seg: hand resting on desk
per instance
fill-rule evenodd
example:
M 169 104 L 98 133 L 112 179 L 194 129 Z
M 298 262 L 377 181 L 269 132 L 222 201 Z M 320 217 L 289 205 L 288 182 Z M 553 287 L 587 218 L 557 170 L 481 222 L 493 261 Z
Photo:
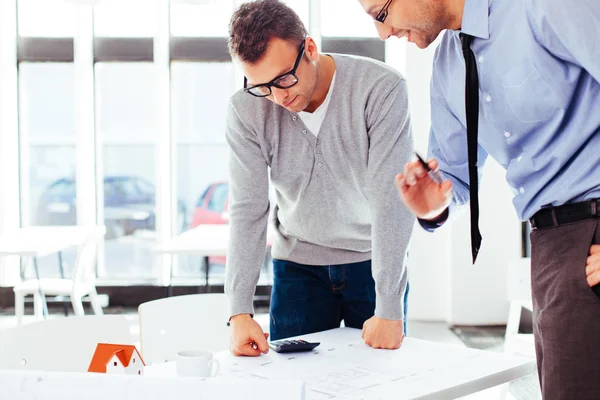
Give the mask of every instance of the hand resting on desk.
M 248 314 L 240 314 L 231 318 L 230 323 L 231 328 L 230 343 L 230 350 L 234 356 L 257 356 L 268 353 L 269 349 L 267 339 L 269 334 L 264 332 L 258 323 Z
M 362 337 L 367 345 L 377 349 L 399 349 L 404 338 L 404 329 L 402 320 L 389 320 L 380 318 L 373 316 L 364 323 L 362 331 Z

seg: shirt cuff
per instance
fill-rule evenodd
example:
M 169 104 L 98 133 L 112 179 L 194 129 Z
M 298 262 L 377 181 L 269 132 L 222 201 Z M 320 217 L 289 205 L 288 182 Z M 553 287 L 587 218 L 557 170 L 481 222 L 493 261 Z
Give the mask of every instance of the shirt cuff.
M 376 294 L 376 301 L 375 316 L 379 318 L 390 320 L 404 320 L 404 293 L 396 295 L 390 295 Z
M 418 218 L 418 221 L 422 228 L 430 232 L 432 232 L 441 227 L 448 220 L 449 214 L 449 208 L 446 208 L 442 214 L 437 218 L 434 220 L 426 220 Z
M 254 317 L 253 298 L 253 293 L 236 293 L 229 296 L 229 319 L 234 316 L 242 314 L 249 314 Z

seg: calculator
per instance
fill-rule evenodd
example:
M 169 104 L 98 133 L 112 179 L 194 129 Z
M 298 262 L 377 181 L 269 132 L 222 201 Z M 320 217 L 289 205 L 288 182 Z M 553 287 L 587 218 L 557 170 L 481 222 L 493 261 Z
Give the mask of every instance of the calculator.
M 269 343 L 269 347 L 275 351 L 279 353 L 300 352 L 305 351 L 309 351 L 317 347 L 321 342 L 309 342 L 302 340 L 293 340 L 284 340 L 274 341 Z

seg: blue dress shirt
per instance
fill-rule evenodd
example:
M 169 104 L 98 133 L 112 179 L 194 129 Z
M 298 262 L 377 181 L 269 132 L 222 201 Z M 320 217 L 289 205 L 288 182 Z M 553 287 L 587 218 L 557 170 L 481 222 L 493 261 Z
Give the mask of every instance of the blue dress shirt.
M 506 178 L 515 195 L 513 202 L 520 219 L 528 219 L 545 206 L 553 206 L 600 197 L 600 0 L 466 0 L 461 31 L 446 31 L 435 55 L 431 89 L 431 111 L 430 156 L 438 159 L 442 173 L 454 183 L 454 197 L 449 213 L 469 201 L 467 143 L 465 109 L 465 65 L 459 36 L 461 32 L 474 36 L 472 48 L 476 58 L 479 77 L 480 96 L 478 168 L 480 173 L 488 154 L 507 170 Z

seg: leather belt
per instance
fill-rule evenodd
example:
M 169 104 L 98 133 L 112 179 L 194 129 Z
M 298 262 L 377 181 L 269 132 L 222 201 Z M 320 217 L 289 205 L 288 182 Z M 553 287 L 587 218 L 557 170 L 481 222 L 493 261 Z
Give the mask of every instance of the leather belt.
M 555 207 L 544 208 L 539 211 L 529 220 L 531 224 L 532 229 L 541 229 L 563 225 L 569 223 L 580 221 L 588 219 L 600 218 L 600 199 L 594 199 L 576 203 L 570 203 Z

